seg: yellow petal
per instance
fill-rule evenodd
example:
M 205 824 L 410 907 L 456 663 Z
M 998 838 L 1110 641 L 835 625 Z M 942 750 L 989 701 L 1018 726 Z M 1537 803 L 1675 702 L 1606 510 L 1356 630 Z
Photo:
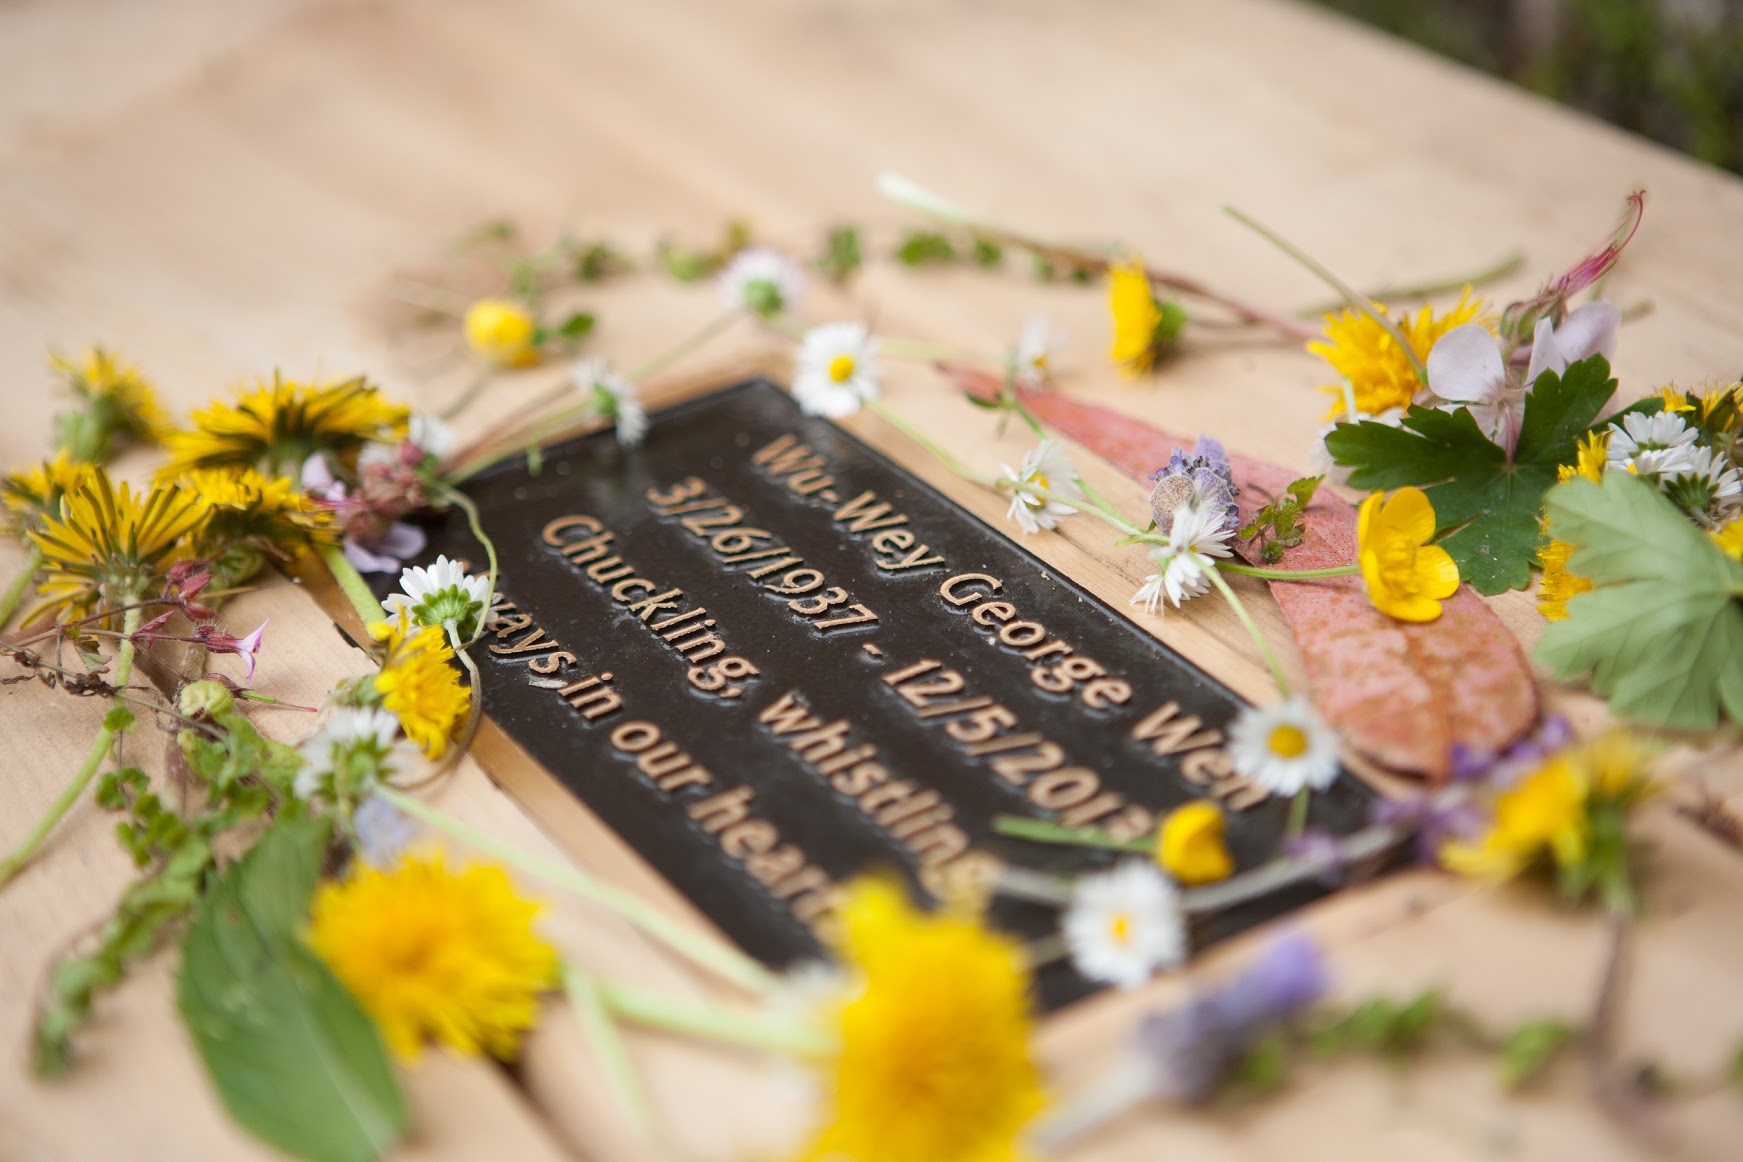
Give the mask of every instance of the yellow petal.
M 1416 545 L 1424 545 L 1433 537 L 1436 525 L 1436 517 L 1431 503 L 1423 491 L 1413 487 L 1405 487 L 1397 490 L 1386 503 L 1379 518 L 1383 525 L 1396 529 L 1409 537 Z
M 1435 599 L 1444 599 L 1453 595 L 1460 583 L 1460 576 L 1457 564 L 1446 550 L 1436 545 L 1428 545 L 1418 550 L 1415 566 L 1420 591 L 1423 596 Z

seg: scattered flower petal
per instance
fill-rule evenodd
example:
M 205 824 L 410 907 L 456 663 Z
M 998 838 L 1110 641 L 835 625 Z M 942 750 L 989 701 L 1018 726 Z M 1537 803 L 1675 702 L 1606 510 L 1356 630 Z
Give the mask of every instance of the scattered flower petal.
M 1270 707 L 1250 707 L 1243 710 L 1228 728 L 1228 751 L 1236 771 L 1277 796 L 1290 797 L 1304 789 L 1324 790 L 1330 787 L 1338 774 L 1338 737 L 1304 698 L 1292 697 Z

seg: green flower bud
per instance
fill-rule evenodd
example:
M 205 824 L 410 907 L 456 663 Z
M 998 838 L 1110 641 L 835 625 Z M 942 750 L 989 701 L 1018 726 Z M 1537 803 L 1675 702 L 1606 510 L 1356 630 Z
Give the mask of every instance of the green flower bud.
M 203 714 L 213 717 L 227 714 L 234 709 L 234 696 L 224 685 L 214 680 L 207 679 L 192 683 L 184 688 L 179 697 L 178 703 L 182 713 L 191 716 Z

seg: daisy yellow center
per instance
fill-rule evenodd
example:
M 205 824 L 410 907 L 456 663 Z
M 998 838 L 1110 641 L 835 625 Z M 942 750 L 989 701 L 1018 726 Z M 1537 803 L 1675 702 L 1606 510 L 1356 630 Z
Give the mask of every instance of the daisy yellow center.
M 1123 946 L 1130 944 L 1133 933 L 1133 918 L 1128 912 L 1116 912 L 1109 919 L 1109 935 L 1116 944 Z
M 828 376 L 834 383 L 846 383 L 854 373 L 856 365 L 852 355 L 842 354 L 833 358 L 828 365 Z
M 1283 758 L 1298 758 L 1308 750 L 1308 739 L 1304 731 L 1292 724 L 1280 724 L 1272 730 L 1268 739 L 1268 746 L 1273 754 Z

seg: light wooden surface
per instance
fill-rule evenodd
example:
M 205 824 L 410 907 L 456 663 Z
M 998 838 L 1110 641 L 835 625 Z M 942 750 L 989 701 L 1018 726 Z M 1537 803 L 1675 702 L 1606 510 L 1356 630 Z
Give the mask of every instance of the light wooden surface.
M 449 240 L 486 217 L 512 216 L 538 238 L 564 223 L 641 246 L 664 230 L 707 239 L 726 215 L 749 216 L 766 237 L 808 249 L 829 220 L 899 221 L 871 190 L 872 173 L 894 167 L 995 214 L 1060 235 L 1122 239 L 1150 257 L 1283 307 L 1320 300 L 1320 289 L 1218 211 L 1238 202 L 1362 285 L 1477 266 L 1519 243 L 1532 259 L 1515 292 L 1592 245 L 1635 185 L 1651 189 L 1647 223 L 1612 291 L 1657 309 L 1625 332 L 1617 365 L 1627 391 L 1736 375 L 1743 361 L 1743 184 L 1311 10 L 1268 0 L 1136 4 L 1108 0 L 579 1 L 15 0 L 0 11 L 0 462 L 18 464 L 44 449 L 55 404 L 43 389 L 44 350 L 102 340 L 140 360 L 179 410 L 268 370 L 370 373 L 398 395 L 435 406 L 467 379 L 451 345 L 407 333 L 385 293 L 395 275 L 430 268 Z M 173 1015 L 170 954 L 101 1005 L 68 1081 L 38 1085 L 21 1072 L 31 1000 L 58 949 L 104 914 L 130 873 L 100 812 L 86 803 L 0 902 L 0 1159 L 243 1158 L 267 1154 L 224 1120 Z M 1604 1158 L 1656 1153 L 1735 1157 L 1743 1110 L 1726 1091 L 1678 1103 L 1657 1147 L 1635 1147 L 1594 1111 L 1573 1068 L 1536 1096 L 1502 1098 L 1486 1065 L 1457 1057 L 1401 1076 L 1364 1064 L 1320 1071 L 1255 1111 L 1201 1116 L 1146 1112 L 1085 1143 L 1074 1158 Z M 1315 363 L 1289 346 L 1206 338 L 1161 380 L 1126 386 L 1104 365 L 1100 295 L 1008 276 L 877 268 L 846 298 L 817 295 L 811 313 L 872 315 L 881 332 L 995 351 L 1038 309 L 1072 337 L 1065 388 L 1275 460 L 1300 463 L 1322 408 Z M 1486 893 L 1425 873 L 1398 877 L 1315 908 L 1301 921 L 1323 934 L 1347 994 L 1439 984 L 1496 1022 L 1582 1013 L 1595 985 L 1602 934 L 1595 922 L 1556 914 L 1531 892 Z M 1736 983 L 1743 877 L 1736 853 L 1661 810 L 1657 904 L 1642 932 L 1622 1021 L 1622 1055 L 1711 1076 L 1743 1038 Z M 432 1057 L 407 1075 L 419 1125 L 408 1158 L 643 1156 L 567 1012 L 555 1005 L 520 1074 Z M 781 1153 L 803 1122 L 804 1092 L 791 1072 L 746 1057 L 640 1035 L 633 1042 L 685 1156 L 726 1159 Z M 0 844 L 21 836 L 74 767 L 99 709 L 34 686 L 0 687 Z M 306 594 L 290 588 L 239 601 L 229 616 L 242 629 L 272 612 L 261 688 L 306 703 L 360 664 Z M 713 314 L 714 291 L 645 277 L 583 298 L 602 313 L 592 349 L 634 366 Z M 1182 994 L 1173 981 L 1073 1008 L 1041 1038 L 1051 1078 L 1067 1093 L 1106 1060 L 1140 1010 Z M 551 934 L 594 970 L 682 991 L 706 987 L 608 917 L 553 900 Z M 886 396 L 964 455 L 986 465 L 1021 453 L 921 368 L 894 369 Z M 1149 627 L 1245 692 L 1262 695 L 1266 680 L 1233 620 L 1209 601 Z M 1143 570 L 1086 523 L 1028 545 L 1121 606 Z M 443 804 L 496 836 L 555 854 L 541 828 L 470 762 L 439 794 Z M 875 419 L 851 427 L 994 520 L 1003 502 L 963 490 Z M 1725 791 L 1743 781 L 1734 752 L 1674 756 Z M 543 388 L 538 372 L 505 382 L 469 420 L 474 426 Z M 745 328 L 712 350 L 714 358 L 758 357 L 778 346 Z M 1496 607 L 1530 641 L 1538 616 L 1518 594 Z M 1139 490 L 1092 463 L 1093 482 L 1133 507 Z M 579 861 L 607 873 L 625 865 L 608 840 Z M 287 739 L 308 728 L 289 710 L 261 721 Z M 1588 698 L 1552 695 L 1586 723 L 1599 714 Z M 1207 958 L 1211 972 L 1245 953 L 1234 946 Z M 1254 589 L 1267 628 L 1282 625 Z

